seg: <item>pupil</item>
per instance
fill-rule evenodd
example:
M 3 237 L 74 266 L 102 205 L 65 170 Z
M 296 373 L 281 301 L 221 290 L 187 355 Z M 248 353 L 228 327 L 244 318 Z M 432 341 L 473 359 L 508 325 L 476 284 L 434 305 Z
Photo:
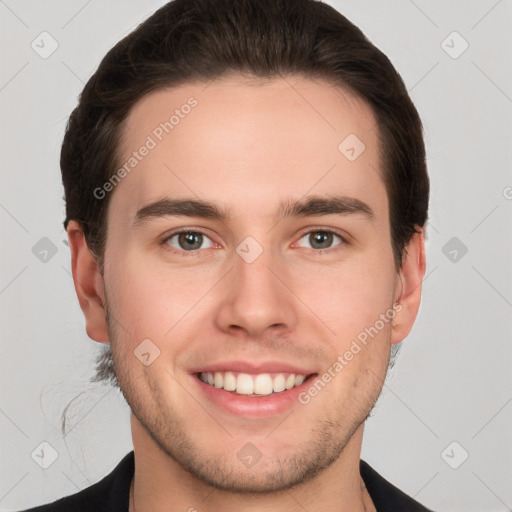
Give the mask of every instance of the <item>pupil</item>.
M 179 246 L 185 250 L 191 250 L 200 248 L 202 244 L 202 234 L 199 233 L 189 232 L 179 234 Z
M 316 248 L 327 248 L 332 244 L 332 240 L 333 234 L 326 232 L 317 232 L 310 235 L 310 241 L 312 246 Z M 315 246 L 316 243 L 316 247 Z

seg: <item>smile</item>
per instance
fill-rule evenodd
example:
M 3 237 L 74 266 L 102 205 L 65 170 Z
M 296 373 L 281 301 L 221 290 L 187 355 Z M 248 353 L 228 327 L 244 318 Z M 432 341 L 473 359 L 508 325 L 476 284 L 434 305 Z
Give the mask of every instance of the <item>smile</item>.
M 296 374 L 292 373 L 268 373 L 252 374 L 228 371 L 224 372 L 200 372 L 197 377 L 203 382 L 213 387 L 227 391 L 233 392 L 235 394 L 255 397 L 271 395 L 285 391 L 301 385 L 306 380 L 307 375 Z

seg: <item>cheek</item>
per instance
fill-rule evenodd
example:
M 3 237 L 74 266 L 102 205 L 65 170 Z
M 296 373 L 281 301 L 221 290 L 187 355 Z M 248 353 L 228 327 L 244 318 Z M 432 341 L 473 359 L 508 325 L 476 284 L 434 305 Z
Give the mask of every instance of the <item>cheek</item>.
M 390 300 L 392 293 L 394 275 L 388 269 L 380 268 L 376 265 L 363 264 L 355 261 L 338 267 L 324 267 L 315 269 L 315 278 L 311 278 L 311 272 L 302 272 L 296 278 L 297 293 L 314 314 L 335 332 L 337 341 L 350 339 L 366 328 L 371 326 L 391 307 Z
M 172 290 L 168 290 L 168 294 L 164 294 L 165 287 L 163 282 L 154 279 L 151 269 L 136 264 L 127 256 L 111 265 L 108 274 L 107 288 L 109 305 L 116 318 L 125 329 L 117 329 L 118 333 L 124 336 L 128 332 L 134 343 L 141 339 L 161 337 L 163 328 L 163 324 L 167 324 L 170 307 L 170 297 L 172 297 Z
M 159 268 L 149 265 L 136 256 L 128 254 L 109 269 L 107 287 L 109 304 L 118 321 L 126 328 L 135 344 L 146 338 L 162 341 L 176 326 L 177 330 L 184 324 L 195 318 L 194 313 L 200 309 L 196 307 L 202 298 L 212 286 L 210 278 L 206 275 L 179 269 Z M 127 333 L 118 330 L 119 334 Z

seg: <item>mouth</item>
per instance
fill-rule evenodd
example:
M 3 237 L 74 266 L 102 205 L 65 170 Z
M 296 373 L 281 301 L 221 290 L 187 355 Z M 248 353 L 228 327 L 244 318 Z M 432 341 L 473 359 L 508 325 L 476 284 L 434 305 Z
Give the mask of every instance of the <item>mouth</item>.
M 204 383 L 214 388 L 228 392 L 232 394 L 251 398 L 266 397 L 270 395 L 277 395 L 301 386 L 308 379 L 315 376 L 317 374 L 304 374 L 284 372 L 274 373 L 263 373 L 253 374 L 231 371 L 213 371 L 211 372 L 198 372 L 194 375 Z
M 274 417 L 298 406 L 302 407 L 299 396 L 318 374 L 311 367 L 297 366 L 282 360 L 250 361 L 249 360 L 234 360 L 212 363 L 206 366 L 190 369 L 190 376 L 201 398 L 208 408 L 212 407 L 230 415 L 245 419 L 261 419 Z

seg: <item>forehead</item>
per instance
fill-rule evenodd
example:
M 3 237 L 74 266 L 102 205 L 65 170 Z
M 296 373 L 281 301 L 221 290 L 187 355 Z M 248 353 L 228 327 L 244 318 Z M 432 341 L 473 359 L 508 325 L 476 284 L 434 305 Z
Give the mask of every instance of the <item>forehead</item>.
M 119 168 L 124 167 L 123 179 L 117 184 L 110 209 L 130 219 L 145 204 L 166 196 L 179 197 L 197 197 L 230 205 L 240 214 L 271 214 L 272 204 L 291 197 L 299 198 L 307 194 L 338 193 L 373 202 L 372 208 L 383 215 L 387 212 L 386 195 L 381 174 L 376 120 L 370 107 L 355 95 L 326 83 L 293 76 L 268 80 L 243 78 L 237 75 L 216 80 L 209 84 L 191 83 L 151 93 L 134 105 L 124 124 L 119 156 Z

